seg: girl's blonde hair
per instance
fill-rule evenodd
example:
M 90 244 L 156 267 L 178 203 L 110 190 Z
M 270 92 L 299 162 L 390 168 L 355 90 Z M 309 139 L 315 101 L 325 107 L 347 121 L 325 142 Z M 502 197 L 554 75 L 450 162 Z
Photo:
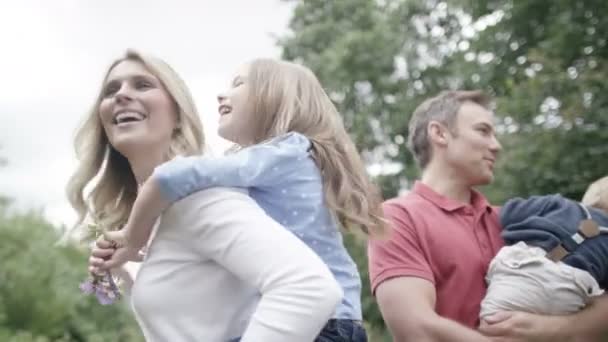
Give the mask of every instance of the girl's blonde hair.
M 253 115 L 256 119 L 254 130 L 254 143 L 258 143 L 289 132 L 297 132 L 309 138 L 312 144 L 311 154 L 322 174 L 326 202 L 331 211 L 335 214 L 344 227 L 357 226 L 367 233 L 378 236 L 385 232 L 386 224 L 382 214 L 381 205 L 382 199 L 376 186 L 372 184 L 354 144 L 346 131 L 341 117 L 316 77 L 308 68 L 294 63 L 269 59 L 256 59 L 249 64 L 248 82 L 250 91 L 249 96 L 253 104 Z
M 100 92 L 84 123 L 77 132 L 74 145 L 79 164 L 77 169 L 71 177 L 67 186 L 67 195 L 72 207 L 78 212 L 77 228 L 89 216 L 99 224 L 110 229 L 120 229 L 126 222 L 136 196 L 138 185 L 127 159 L 110 145 L 99 117 L 99 105 L 103 98 L 102 90 Z M 169 65 L 160 59 L 145 55 L 132 50 L 127 50 L 124 56 L 113 62 L 107 70 L 102 83 L 102 89 L 110 72 L 119 63 L 128 60 L 140 63 L 150 72 L 158 78 L 173 100 L 178 112 L 177 125 L 173 134 L 167 157 L 168 160 L 176 155 L 193 155 L 202 153 L 204 142 L 202 124 L 190 92 L 183 81 Z M 93 187 L 89 193 L 85 195 L 85 189 L 90 183 Z

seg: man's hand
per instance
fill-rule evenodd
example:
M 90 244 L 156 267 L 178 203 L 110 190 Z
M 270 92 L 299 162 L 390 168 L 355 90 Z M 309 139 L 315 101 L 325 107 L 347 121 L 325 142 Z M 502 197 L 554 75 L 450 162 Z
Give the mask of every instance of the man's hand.
M 491 337 L 493 341 L 500 342 L 568 342 L 572 341 L 571 337 L 559 330 L 560 327 L 567 326 L 566 316 L 544 316 L 521 312 L 500 312 L 484 319 L 480 324 L 479 331 L 485 335 Z

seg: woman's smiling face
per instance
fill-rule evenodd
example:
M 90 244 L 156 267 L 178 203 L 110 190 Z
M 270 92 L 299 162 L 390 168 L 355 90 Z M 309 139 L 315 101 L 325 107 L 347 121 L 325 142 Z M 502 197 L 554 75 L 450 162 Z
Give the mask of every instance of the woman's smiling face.
M 116 65 L 109 73 L 103 88 L 102 99 L 99 106 L 99 116 L 109 142 L 115 149 L 129 159 L 129 154 L 168 148 L 175 128 L 178 116 L 176 104 L 160 80 L 139 62 L 134 60 L 124 60 Z

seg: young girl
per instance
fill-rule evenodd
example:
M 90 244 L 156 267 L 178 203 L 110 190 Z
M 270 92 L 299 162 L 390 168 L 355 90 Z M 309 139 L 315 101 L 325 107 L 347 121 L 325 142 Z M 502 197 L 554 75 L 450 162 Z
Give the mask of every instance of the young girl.
M 339 114 L 314 74 L 308 69 L 294 63 L 264 59 L 257 59 L 241 68 L 234 79 L 228 93 L 218 96 L 220 119 L 218 132 L 221 136 L 243 147 L 239 151 L 217 158 L 197 156 L 175 159 L 158 167 L 141 188 L 126 226 L 120 231 L 106 234 L 106 238 L 120 246 L 105 267 L 120 264 L 137 253 L 148 239 L 157 217 L 172 203 L 199 190 L 219 186 L 247 187 L 251 196 L 273 218 L 301 239 L 321 257 L 343 289 L 344 298 L 316 341 L 367 341 L 362 323 L 360 296 L 361 284 L 356 265 L 343 245 L 340 227 L 356 227 L 372 235 L 382 234 L 386 228 L 381 213 L 381 197 L 366 175 L 363 163 L 345 129 Z

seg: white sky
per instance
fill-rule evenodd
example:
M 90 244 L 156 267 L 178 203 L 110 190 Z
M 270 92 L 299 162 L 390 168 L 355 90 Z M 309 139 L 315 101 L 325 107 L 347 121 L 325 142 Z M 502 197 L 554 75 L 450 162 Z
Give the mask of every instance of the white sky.
M 185 80 L 194 96 L 204 123 L 208 141 L 218 149 L 224 146 L 215 133 L 217 117 L 215 95 L 228 84 L 229 78 L 239 64 L 256 57 L 280 57 L 272 34 L 285 35 L 293 5 L 277 0 L 105 0 L 101 1 L 79 0 L 22 0 L 0 2 L 0 156 L 8 159 L 8 166 L 0 169 L 0 193 L 12 197 L 18 209 L 41 208 L 52 222 L 71 224 L 75 216 L 64 195 L 65 185 L 75 166 L 72 142 L 76 128 L 82 122 L 98 91 L 105 67 L 130 47 L 158 56 L 171 64 Z

